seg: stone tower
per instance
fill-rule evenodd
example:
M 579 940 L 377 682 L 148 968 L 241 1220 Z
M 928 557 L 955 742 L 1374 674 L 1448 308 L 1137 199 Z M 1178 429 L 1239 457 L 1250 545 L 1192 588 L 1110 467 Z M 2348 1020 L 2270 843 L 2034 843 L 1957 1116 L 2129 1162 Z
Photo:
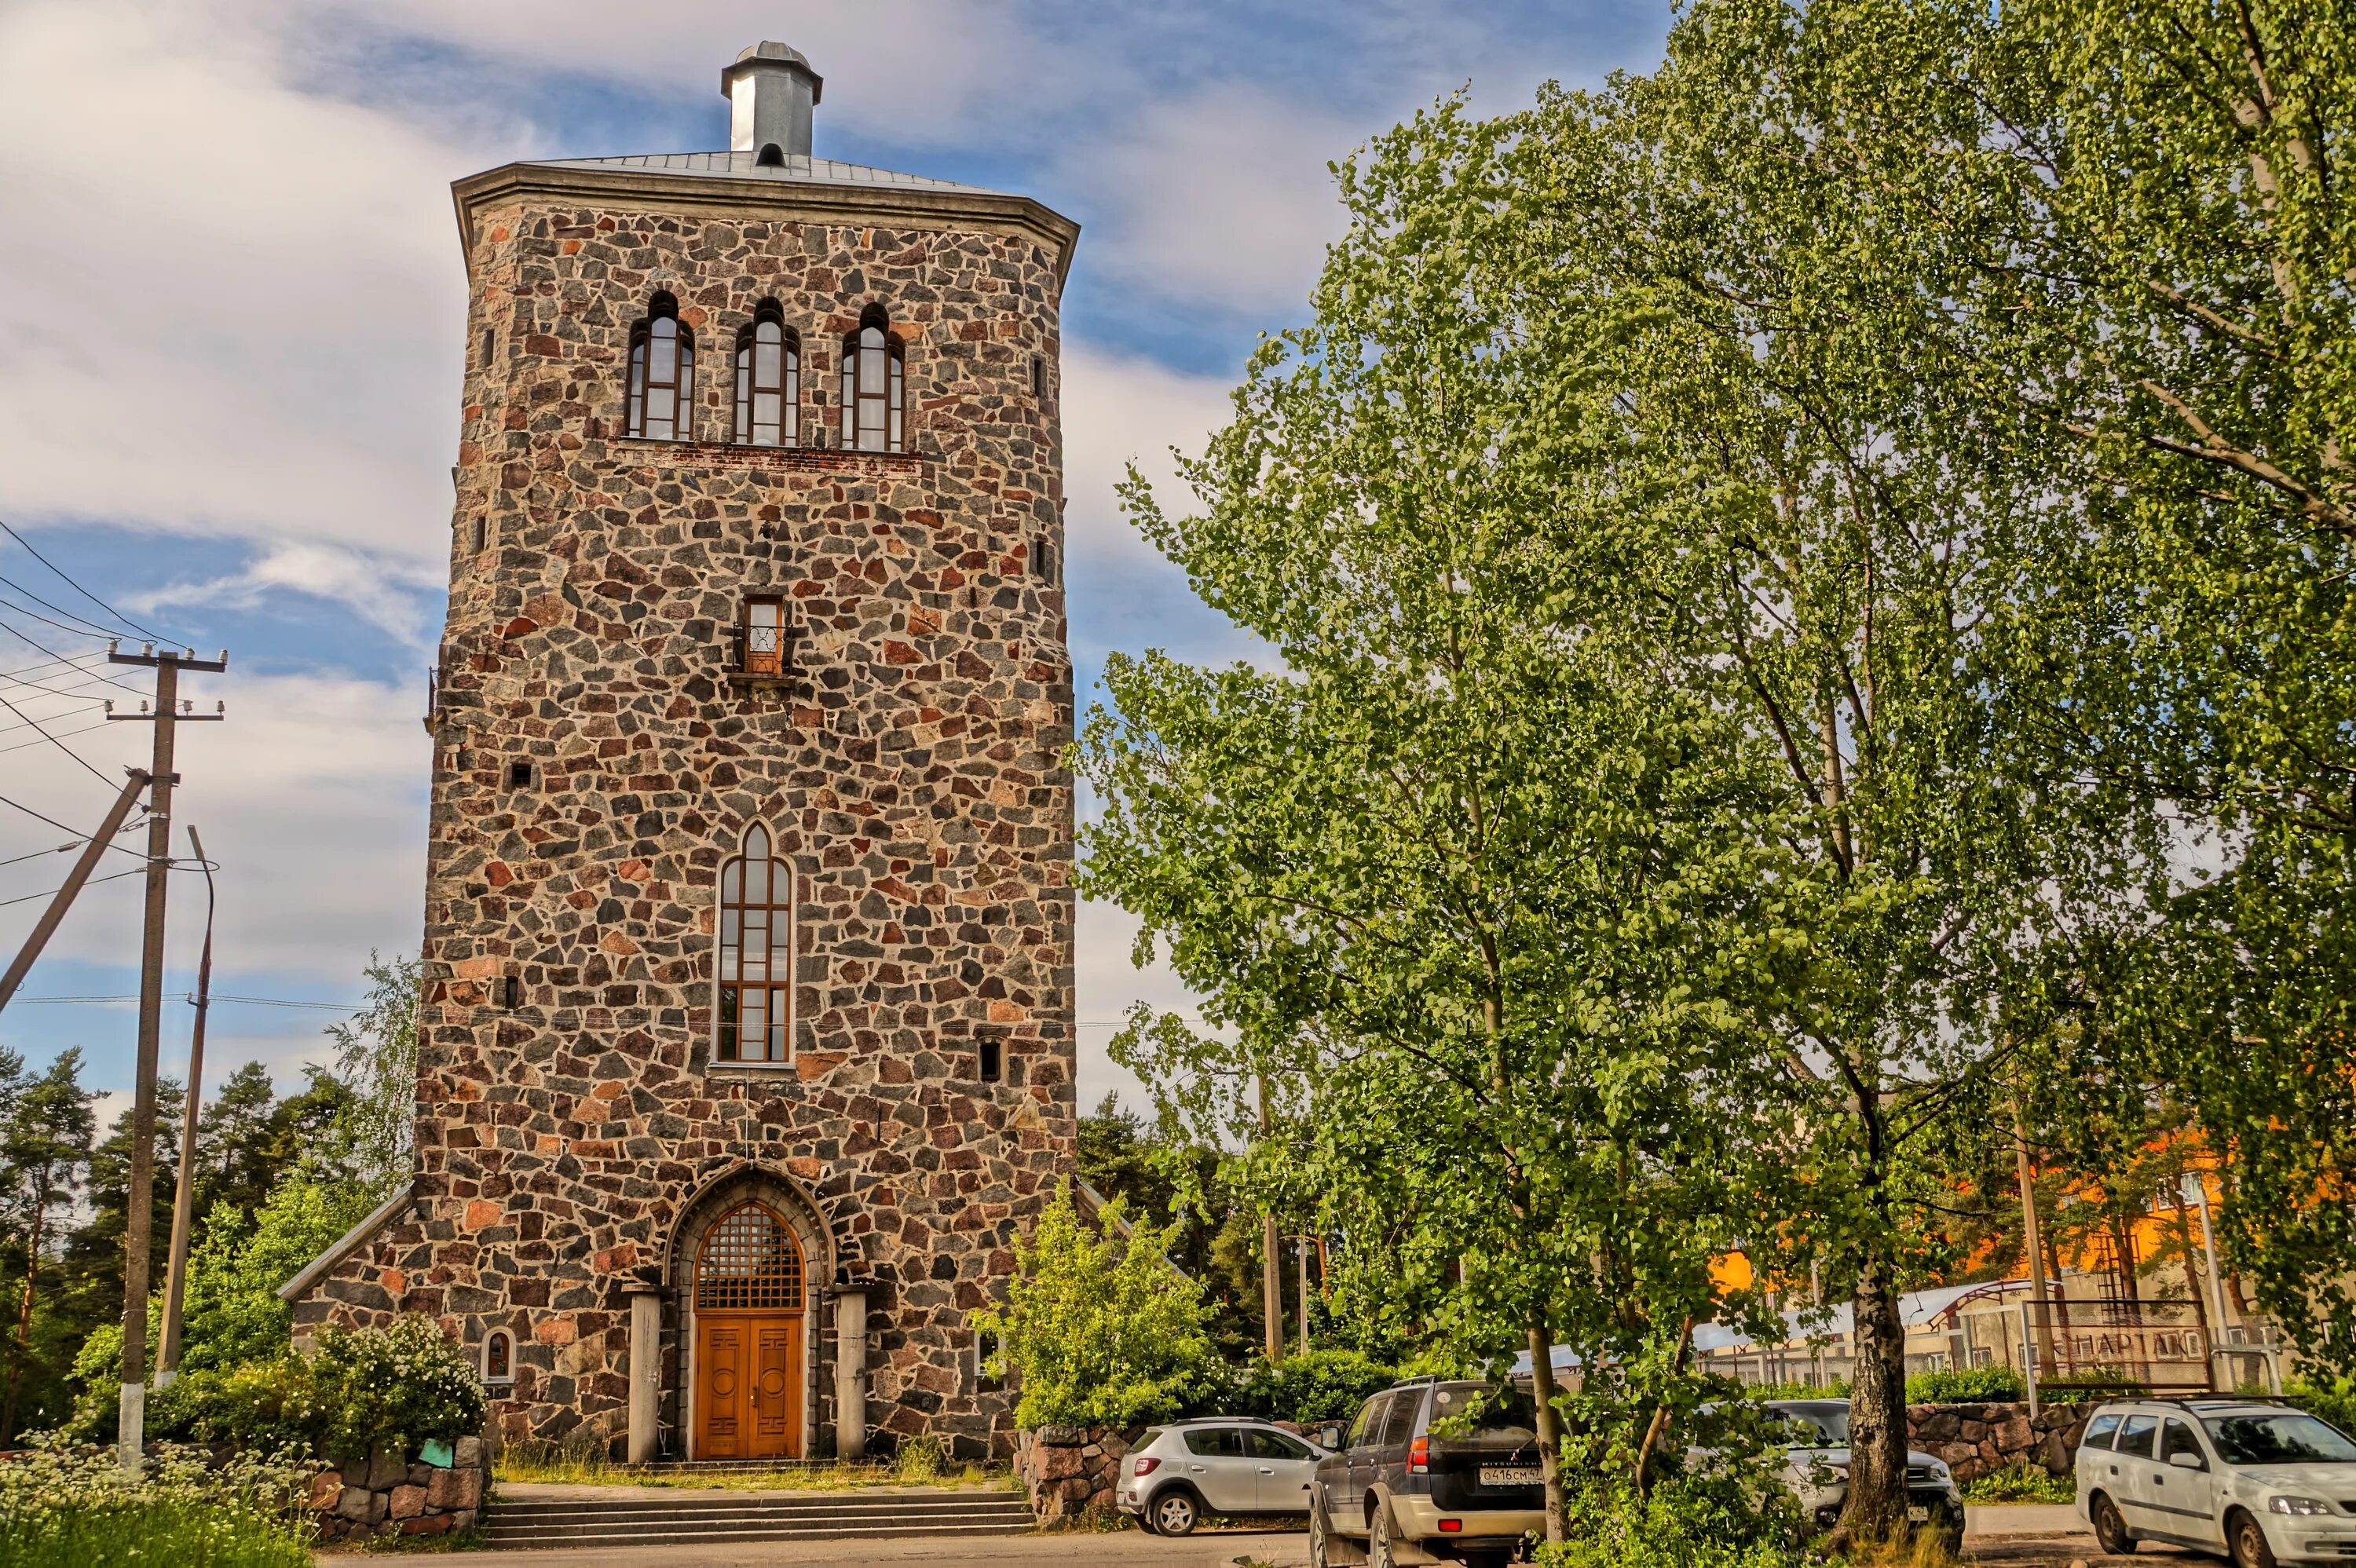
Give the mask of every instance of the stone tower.
M 1017 1231 L 1069 1167 L 1075 1132 L 1070 667 L 1064 615 L 1057 308 L 1077 226 L 1032 199 L 816 157 L 809 138 L 823 82 L 798 51 L 764 42 L 724 69 L 731 151 L 509 164 L 454 187 L 471 293 L 447 620 L 427 723 L 434 744 L 414 1183 L 287 1286 L 299 1326 L 435 1316 L 482 1368 L 502 1436 L 601 1444 L 634 1457 L 828 1456 L 926 1433 L 969 1458 L 1011 1445 L 1010 1396 L 986 1381 L 965 1314 L 1003 1291 Z

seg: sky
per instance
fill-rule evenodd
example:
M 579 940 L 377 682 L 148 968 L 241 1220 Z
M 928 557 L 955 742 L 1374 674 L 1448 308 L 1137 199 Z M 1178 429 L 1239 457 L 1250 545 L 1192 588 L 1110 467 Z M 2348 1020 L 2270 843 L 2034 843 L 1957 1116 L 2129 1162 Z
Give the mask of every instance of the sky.
M 1323 248 L 1342 226 L 1328 164 L 1422 106 L 1461 90 L 1484 112 L 1521 106 L 1545 80 L 1582 87 L 1656 62 L 1669 17 L 1664 0 L 1068 3 L 504 0 L 8 0 L 0 11 L 0 515 L 25 542 L 0 538 L 0 954 L 13 955 L 70 862 L 58 845 L 97 824 L 124 766 L 145 760 L 149 727 L 104 720 L 102 699 L 134 710 L 147 672 L 108 667 L 89 622 L 231 654 L 226 675 L 188 677 L 183 690 L 227 719 L 180 730 L 177 853 L 193 824 L 219 870 L 209 1082 L 252 1060 L 294 1083 L 372 954 L 415 953 L 420 937 L 428 759 L 424 680 L 443 616 L 466 299 L 449 183 L 518 158 L 708 150 L 727 145 L 720 68 L 763 37 L 798 47 L 826 80 L 814 133 L 818 155 L 1033 195 L 1083 225 L 1063 313 L 1069 625 L 1082 710 L 1108 653 L 1155 647 L 1203 663 L 1252 652 L 1122 520 L 1112 487 L 1133 460 L 1182 512 L 1168 452 L 1201 448 L 1258 336 L 1302 323 Z M 0 1043 L 38 1062 L 79 1045 L 91 1083 L 119 1095 L 133 1079 L 140 879 L 91 885 L 0 1022 Z M 1185 1008 L 1175 977 L 1130 962 L 1136 924 L 1119 910 L 1088 906 L 1078 927 L 1082 1104 L 1138 1090 L 1104 1051 L 1133 1003 Z M 194 870 L 174 877 L 162 1067 L 181 1072 L 207 891 Z

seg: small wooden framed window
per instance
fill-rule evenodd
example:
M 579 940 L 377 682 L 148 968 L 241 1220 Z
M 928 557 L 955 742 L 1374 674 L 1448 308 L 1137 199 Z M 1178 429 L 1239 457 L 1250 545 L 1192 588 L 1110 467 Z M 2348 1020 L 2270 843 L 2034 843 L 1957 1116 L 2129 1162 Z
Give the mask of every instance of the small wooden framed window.
M 784 325 L 781 310 L 774 302 L 764 302 L 737 340 L 734 441 L 739 445 L 780 446 L 795 444 L 798 439 L 799 345 L 798 336 Z
M 647 317 L 634 327 L 630 338 L 626 433 L 633 437 L 661 441 L 691 440 L 694 353 L 691 329 L 679 320 L 677 302 L 669 293 L 657 293 L 649 301 Z
M 515 1381 L 514 1358 L 514 1337 L 509 1329 L 494 1328 L 486 1335 L 482 1349 L 481 1380 L 487 1386 L 511 1385 Z
M 904 450 L 905 357 L 901 340 L 890 331 L 888 316 L 880 305 L 870 305 L 862 315 L 860 329 L 844 338 L 841 366 L 841 446 L 858 451 L 895 453 Z
M 769 830 L 757 821 L 745 828 L 739 853 L 722 867 L 719 911 L 715 1058 L 723 1064 L 787 1065 L 792 1060 L 792 971 L 795 876 L 791 864 L 775 855 Z
M 743 674 L 757 677 L 780 677 L 784 676 L 787 633 L 783 598 L 776 595 L 754 595 L 744 601 L 740 632 L 741 645 L 740 669 Z

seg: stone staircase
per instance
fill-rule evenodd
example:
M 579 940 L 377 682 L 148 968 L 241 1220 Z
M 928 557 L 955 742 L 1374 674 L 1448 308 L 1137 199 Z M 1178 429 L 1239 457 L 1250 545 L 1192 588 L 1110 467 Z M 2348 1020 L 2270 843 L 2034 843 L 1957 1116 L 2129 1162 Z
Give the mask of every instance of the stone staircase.
M 1030 1504 L 1020 1492 L 951 1488 L 856 1488 L 830 1491 L 745 1491 L 659 1488 L 501 1487 L 485 1516 L 483 1543 L 492 1549 L 569 1549 L 830 1538 L 871 1538 L 1020 1533 L 1035 1528 Z

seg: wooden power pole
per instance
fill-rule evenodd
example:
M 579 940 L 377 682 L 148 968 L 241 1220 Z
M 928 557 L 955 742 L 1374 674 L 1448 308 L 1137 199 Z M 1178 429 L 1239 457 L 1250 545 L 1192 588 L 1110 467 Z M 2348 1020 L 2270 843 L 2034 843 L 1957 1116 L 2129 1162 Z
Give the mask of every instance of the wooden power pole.
M 212 662 L 150 645 L 134 656 L 110 647 L 110 663 L 152 667 L 156 673 L 153 712 L 107 715 L 112 720 L 154 723 L 133 1141 L 125 1242 L 124 1296 L 119 1401 L 121 1461 L 126 1469 L 137 1471 L 142 1466 L 153 1192 L 154 1143 L 168 880 L 176 727 L 177 721 L 221 718 L 185 711 L 177 687 L 180 670 L 219 672 L 227 669 L 227 652 Z

